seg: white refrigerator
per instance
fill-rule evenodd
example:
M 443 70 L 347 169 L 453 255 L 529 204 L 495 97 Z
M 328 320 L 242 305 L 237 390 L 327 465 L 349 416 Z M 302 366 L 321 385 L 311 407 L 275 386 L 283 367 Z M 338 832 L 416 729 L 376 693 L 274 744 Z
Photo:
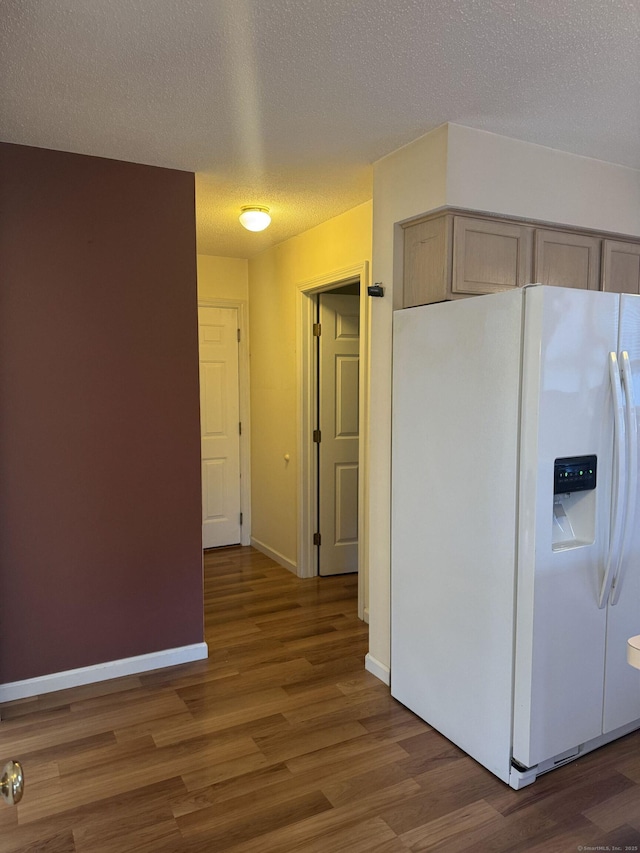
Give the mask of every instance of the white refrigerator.
M 640 633 L 640 541 L 636 399 L 640 404 L 640 296 L 531 285 L 520 290 L 395 311 L 393 347 L 391 638 L 391 694 L 514 789 L 532 783 L 538 775 L 640 727 L 640 672 L 626 663 L 627 639 Z

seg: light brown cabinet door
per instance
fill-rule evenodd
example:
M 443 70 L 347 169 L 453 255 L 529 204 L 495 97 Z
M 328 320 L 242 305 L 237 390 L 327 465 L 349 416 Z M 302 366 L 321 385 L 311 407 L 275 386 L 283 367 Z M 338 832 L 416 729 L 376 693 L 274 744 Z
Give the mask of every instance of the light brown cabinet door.
M 408 226 L 404 230 L 404 258 L 403 307 L 409 307 L 441 301 L 450 297 L 452 216 L 444 215 L 433 219 Z
M 497 222 L 466 217 L 454 217 L 454 242 L 452 292 L 462 294 L 485 294 L 519 287 L 531 282 L 532 250 L 532 228 L 514 223 Z
M 610 292 L 640 294 L 640 244 L 617 241 L 605 240 L 603 251 L 603 282 L 602 289 Z
M 538 229 L 535 234 L 534 280 L 543 284 L 593 290 L 599 289 L 600 273 L 600 248 L 601 242 L 599 238 L 578 234 L 552 230 Z

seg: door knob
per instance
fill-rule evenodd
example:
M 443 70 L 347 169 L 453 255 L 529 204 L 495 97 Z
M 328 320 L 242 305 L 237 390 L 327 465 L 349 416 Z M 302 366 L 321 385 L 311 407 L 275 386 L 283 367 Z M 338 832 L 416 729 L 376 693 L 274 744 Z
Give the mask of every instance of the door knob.
M 3 774 L 0 780 L 0 794 L 4 800 L 9 805 L 15 805 L 22 799 L 24 787 L 24 776 L 22 767 L 20 763 L 16 761 L 10 761 L 3 767 Z

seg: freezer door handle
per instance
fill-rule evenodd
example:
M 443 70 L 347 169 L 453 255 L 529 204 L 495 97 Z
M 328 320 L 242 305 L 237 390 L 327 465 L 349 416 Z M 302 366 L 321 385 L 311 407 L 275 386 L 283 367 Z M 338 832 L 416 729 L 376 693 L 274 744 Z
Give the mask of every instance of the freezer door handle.
M 633 381 L 629 356 L 627 351 L 622 351 L 619 358 L 625 402 L 625 423 L 627 470 L 627 490 L 624 515 L 622 539 L 615 572 L 613 577 L 610 598 L 610 604 L 615 605 L 619 598 L 623 568 L 626 550 L 635 514 L 636 496 L 638 481 L 637 471 L 638 435 L 635 405 Z
M 622 538 L 624 513 L 624 505 L 626 498 L 625 436 L 624 407 L 624 401 L 619 367 L 616 352 L 609 352 L 609 374 L 611 382 L 614 423 L 614 508 L 608 554 L 606 559 L 604 576 L 598 603 L 600 609 L 604 608 L 607 602 L 613 581 L 614 574 L 617 569 Z

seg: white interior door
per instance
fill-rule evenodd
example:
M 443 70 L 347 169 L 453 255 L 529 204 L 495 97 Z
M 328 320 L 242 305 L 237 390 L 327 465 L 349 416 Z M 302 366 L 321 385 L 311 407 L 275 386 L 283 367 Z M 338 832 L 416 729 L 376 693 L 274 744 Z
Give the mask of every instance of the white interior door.
M 358 460 L 359 438 L 358 406 L 359 398 L 359 295 L 323 293 L 319 296 L 321 334 L 319 340 L 319 423 L 321 438 L 319 445 L 319 531 L 322 537 L 319 552 L 319 574 L 324 575 L 358 572 Z
M 200 370 L 203 537 L 203 549 L 241 542 L 239 386 L 238 359 L 238 322 L 236 308 L 201 307 L 199 309 L 199 336 Z

